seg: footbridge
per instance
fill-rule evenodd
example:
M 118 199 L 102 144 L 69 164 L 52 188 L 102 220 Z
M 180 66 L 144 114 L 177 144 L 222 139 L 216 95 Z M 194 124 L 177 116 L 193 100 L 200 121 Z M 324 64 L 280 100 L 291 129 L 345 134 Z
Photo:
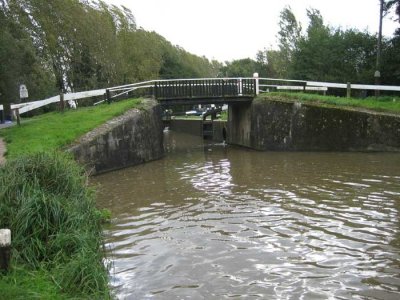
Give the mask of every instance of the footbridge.
M 224 79 L 194 79 L 178 80 L 156 81 L 154 84 L 154 98 L 162 104 L 174 105 L 175 104 L 228 104 L 238 102 L 248 102 L 253 100 L 257 93 L 257 89 L 256 80 L 251 78 L 236 78 Z
M 115 98 L 128 94 L 137 90 L 143 90 L 144 95 L 153 97 L 161 104 L 173 105 L 180 104 L 227 104 L 239 102 L 251 102 L 258 93 L 258 80 L 255 78 L 203 78 L 199 79 L 184 79 L 162 80 L 156 80 L 110 88 L 106 90 L 106 97 L 107 101 L 111 101 Z

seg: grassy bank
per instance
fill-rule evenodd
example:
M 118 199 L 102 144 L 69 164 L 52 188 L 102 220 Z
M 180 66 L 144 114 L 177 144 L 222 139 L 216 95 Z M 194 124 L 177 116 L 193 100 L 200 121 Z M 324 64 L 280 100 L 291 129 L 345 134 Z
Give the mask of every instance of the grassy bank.
M 9 161 L 0 169 L 0 228 L 10 228 L 12 232 L 12 256 L 11 271 L 8 275 L 0 276 L 1 299 L 21 299 L 88 298 L 104 299 L 109 297 L 107 268 L 103 265 L 104 251 L 101 223 L 103 214 L 95 208 L 94 193 L 87 186 L 87 179 L 82 168 L 73 161 L 65 154 L 58 152 L 45 152 L 23 156 Z
M 51 151 L 55 149 L 59 149 L 71 143 L 76 139 L 85 133 L 95 128 L 111 118 L 122 114 L 128 109 L 140 106 L 141 100 L 135 99 L 132 99 L 110 104 L 103 104 L 98 106 L 81 108 L 77 110 L 68 110 L 63 113 L 55 112 L 42 115 L 35 117 L 23 122 L 21 126 L 16 126 L 0 130 L 0 136 L 3 137 L 7 144 L 7 159 L 17 157 L 22 154 L 35 153 L 42 151 Z
M 101 224 L 104 214 L 95 208 L 94 193 L 87 185 L 88 178 L 81 167 L 67 155 L 59 151 L 85 133 L 114 117 L 122 114 L 130 108 L 140 108 L 141 101 L 132 99 L 116 103 L 61 112 L 55 112 L 35 117 L 24 121 L 22 125 L 0 130 L 0 134 L 7 143 L 7 163 L 0 167 L 0 228 L 10 228 L 12 232 L 12 255 L 11 270 L 6 274 L 0 274 L 0 299 L 106 299 L 111 297 L 108 285 L 108 271 L 104 263 L 104 249 Z
M 326 96 L 314 94 L 296 93 L 292 93 L 274 92 L 274 93 L 261 94 L 258 98 L 262 100 L 263 99 L 270 99 L 293 100 L 297 100 L 297 101 L 331 105 L 365 109 L 381 112 L 386 112 L 391 113 L 400 114 L 400 98 L 392 97 L 378 97 L 380 98 L 371 97 L 363 99 L 353 98 L 347 98 L 331 96 Z

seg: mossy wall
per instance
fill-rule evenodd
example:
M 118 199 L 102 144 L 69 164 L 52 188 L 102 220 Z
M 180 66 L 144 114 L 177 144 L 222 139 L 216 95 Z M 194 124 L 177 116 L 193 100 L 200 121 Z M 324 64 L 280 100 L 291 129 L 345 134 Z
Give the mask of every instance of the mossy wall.
M 79 140 L 77 144 L 69 149 L 79 163 L 83 164 L 92 175 L 100 173 L 143 163 L 149 161 L 158 159 L 164 156 L 163 141 L 163 125 L 161 115 L 161 107 L 154 101 L 150 100 L 146 100 L 144 107 L 140 109 L 132 109 L 121 116 L 113 119 L 85 135 Z
M 388 114 L 363 111 L 351 109 L 300 103 L 293 101 L 265 100 L 254 100 L 250 110 L 246 109 L 238 118 L 235 114 L 229 118 L 231 130 L 249 131 L 245 135 L 235 132 L 230 134 L 230 143 L 249 147 L 259 150 L 296 151 L 400 151 L 400 116 Z M 243 128 L 237 125 L 250 123 L 250 130 L 247 125 Z

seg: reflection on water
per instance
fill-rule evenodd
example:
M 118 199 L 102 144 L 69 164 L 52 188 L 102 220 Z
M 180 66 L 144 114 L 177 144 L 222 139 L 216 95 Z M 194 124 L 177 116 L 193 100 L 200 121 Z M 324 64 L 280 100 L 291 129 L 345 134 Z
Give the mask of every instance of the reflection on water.
M 260 152 L 217 145 L 205 145 L 195 137 L 168 132 L 166 138 L 170 153 L 162 160 L 96 177 L 93 183 L 99 185 L 99 206 L 112 209 L 113 222 L 105 231 L 113 260 L 112 283 L 120 299 L 218 299 L 234 297 L 273 299 L 400 299 L 400 237 L 399 233 L 400 183 L 400 154 L 332 153 L 294 153 Z

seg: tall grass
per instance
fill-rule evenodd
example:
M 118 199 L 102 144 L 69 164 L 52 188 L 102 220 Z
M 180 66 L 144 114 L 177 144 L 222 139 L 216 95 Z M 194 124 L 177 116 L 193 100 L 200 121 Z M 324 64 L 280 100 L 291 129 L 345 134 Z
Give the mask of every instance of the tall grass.
M 326 104 L 338 106 L 344 106 L 348 107 L 361 108 L 382 112 L 386 112 L 400 114 L 400 97 L 389 97 L 389 96 L 374 98 L 376 97 L 371 97 L 363 99 L 355 98 L 347 98 L 331 96 L 326 96 L 314 94 L 299 93 L 279 92 L 263 94 L 258 97 L 261 99 L 295 99 L 299 101 L 319 103 L 320 104 Z
M 108 298 L 108 281 L 107 270 L 103 263 L 104 254 L 100 214 L 94 204 L 94 194 L 87 186 L 87 179 L 82 168 L 64 154 L 55 152 L 51 153 L 42 152 L 32 155 L 22 156 L 17 159 L 9 161 L 0 170 L 0 228 L 11 228 L 13 236 L 13 263 L 34 270 L 42 269 L 48 271 L 60 290 L 73 295 L 90 295 L 94 298 Z

